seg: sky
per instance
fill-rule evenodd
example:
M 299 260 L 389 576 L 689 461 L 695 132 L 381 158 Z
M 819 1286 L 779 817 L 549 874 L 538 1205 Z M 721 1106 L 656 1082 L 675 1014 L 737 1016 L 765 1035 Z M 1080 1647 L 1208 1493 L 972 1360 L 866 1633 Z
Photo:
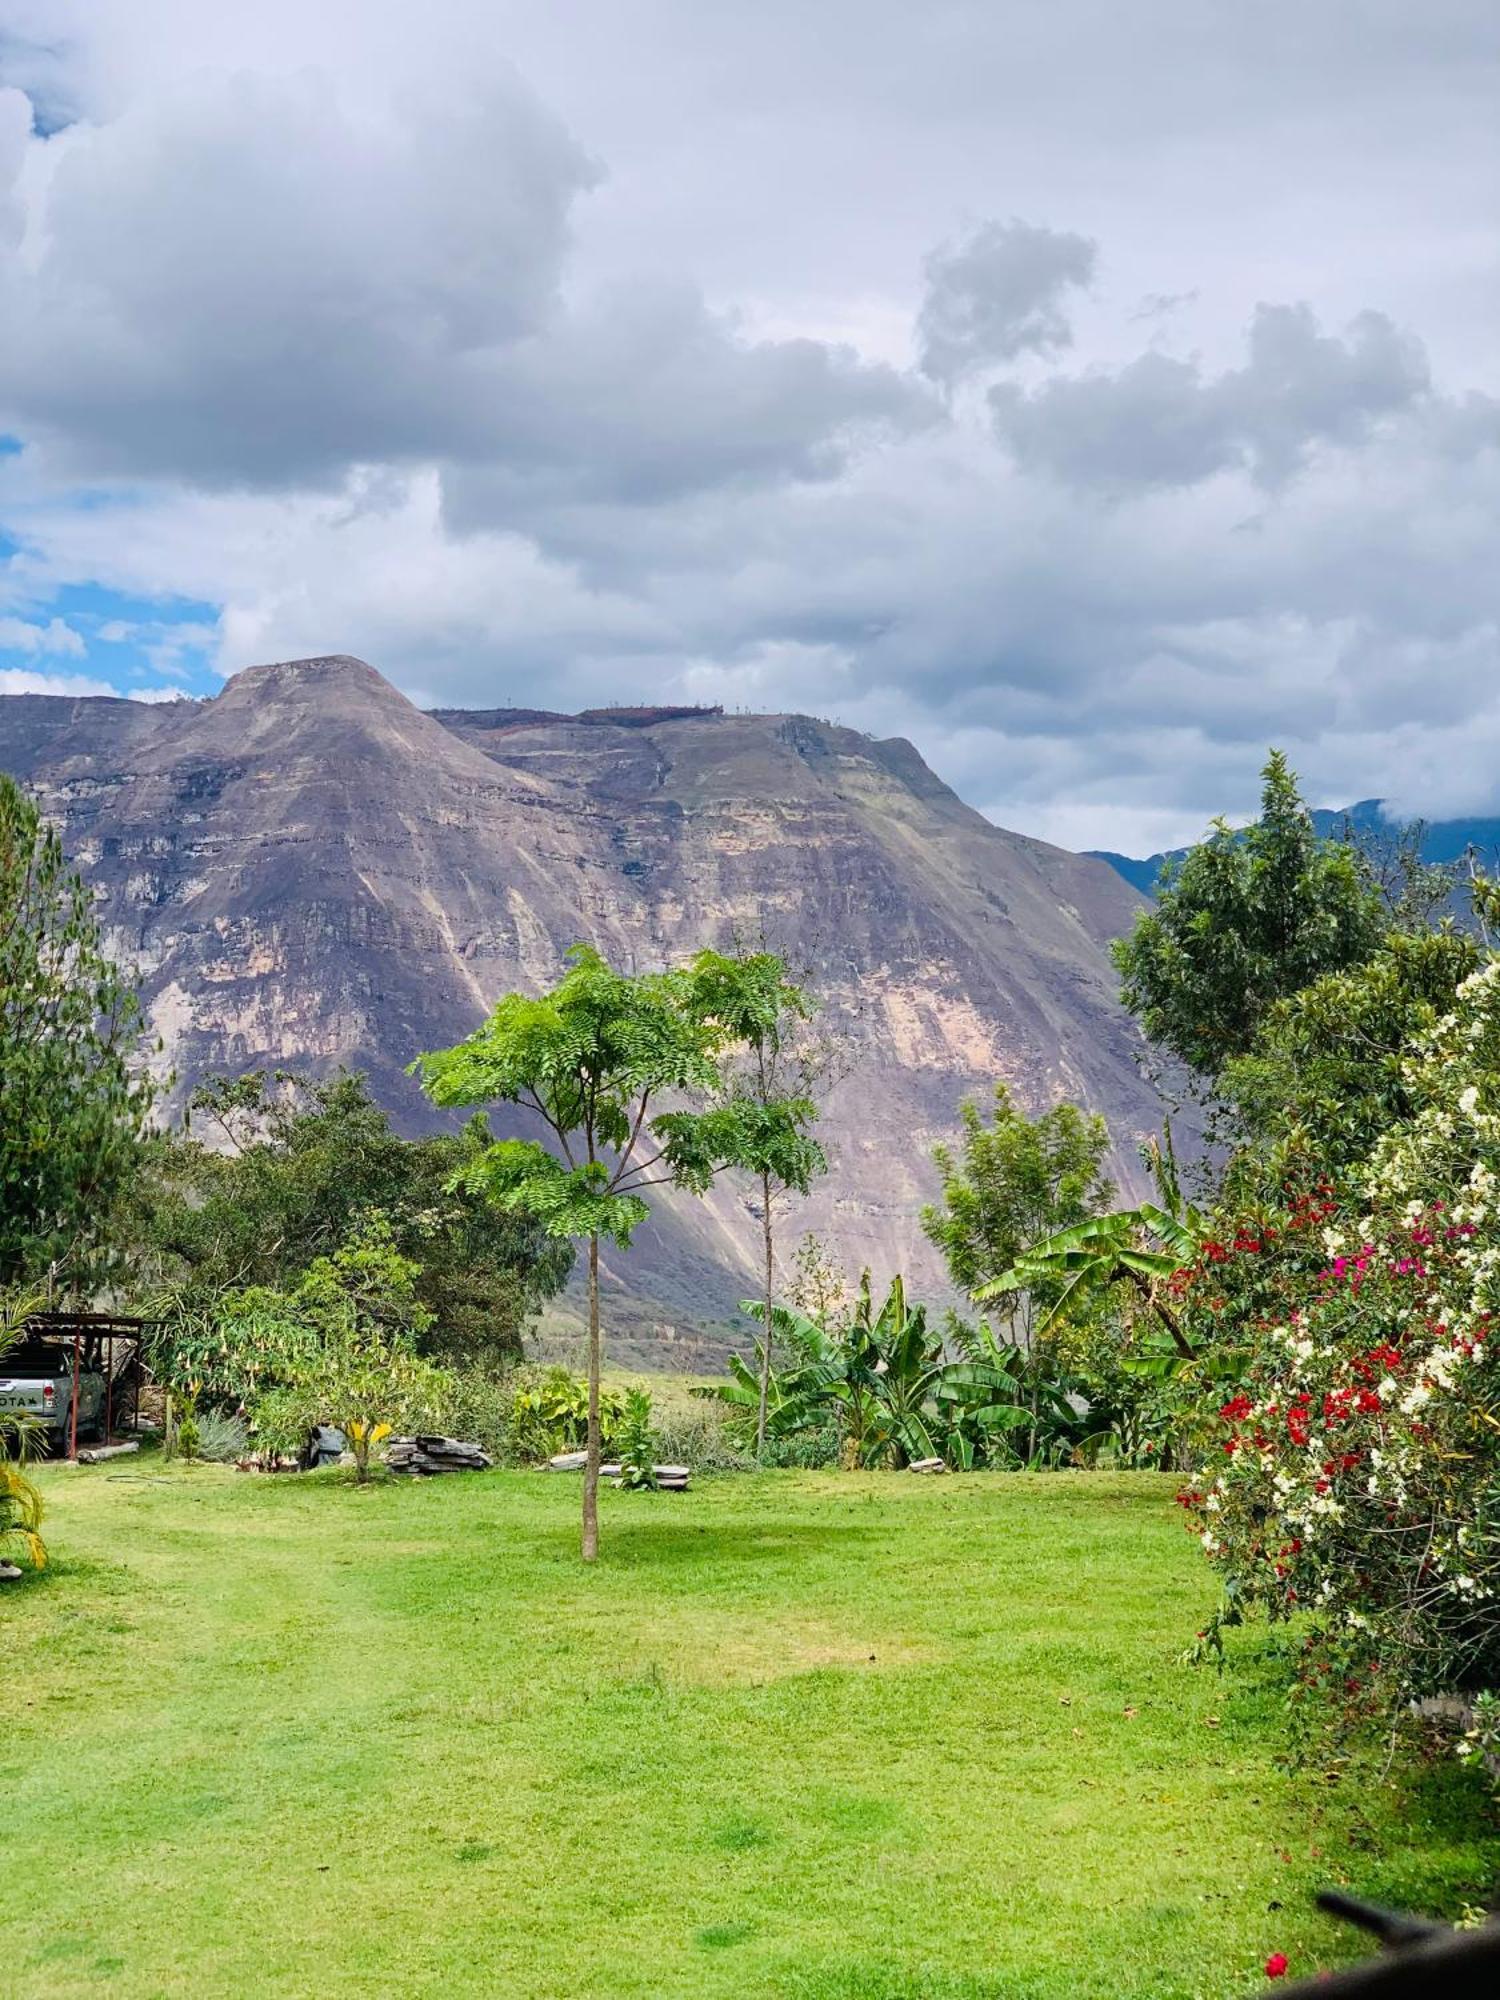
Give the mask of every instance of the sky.
M 1493 0 L 1265 0 L 1230 8 L 1189 0 L 762 0 L 754 9 L 717 0 L 287 0 L 0 0 L 0 690 L 203 696 L 248 663 L 354 652 L 423 704 L 556 707 L 659 699 L 806 711 L 914 742 L 938 772 L 995 821 L 1069 845 L 1151 852 L 1253 808 L 1266 746 L 1285 747 L 1316 804 L 1378 795 L 1432 817 L 1500 809 L 1500 18 Z

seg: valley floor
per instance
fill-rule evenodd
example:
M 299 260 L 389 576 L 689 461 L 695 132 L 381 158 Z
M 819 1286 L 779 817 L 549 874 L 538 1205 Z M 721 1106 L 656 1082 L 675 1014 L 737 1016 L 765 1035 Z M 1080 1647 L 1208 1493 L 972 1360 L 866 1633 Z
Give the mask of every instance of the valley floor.
M 1174 1663 L 1215 1592 L 1160 1477 L 773 1474 L 706 1480 L 685 1496 L 605 1494 L 602 1561 L 588 1572 L 576 1560 L 576 1481 L 508 1472 L 359 1490 L 336 1474 L 277 1480 L 144 1460 L 44 1472 L 53 1570 L 0 1593 L 7 1714 L 0 1740 L 0 1813 L 9 1861 L 0 1925 L 0 1985 L 18 2000 L 78 1996 L 457 1994 L 535 2000 L 1032 2000 L 1252 1994 L 1276 1949 L 1301 1973 L 1355 1949 L 1308 1907 L 1318 1882 L 1452 1914 L 1493 1884 L 1500 1858 L 1477 1776 L 1449 1767 L 1394 1783 L 1282 1771 L 1280 1698 L 1253 1634 L 1226 1679 Z

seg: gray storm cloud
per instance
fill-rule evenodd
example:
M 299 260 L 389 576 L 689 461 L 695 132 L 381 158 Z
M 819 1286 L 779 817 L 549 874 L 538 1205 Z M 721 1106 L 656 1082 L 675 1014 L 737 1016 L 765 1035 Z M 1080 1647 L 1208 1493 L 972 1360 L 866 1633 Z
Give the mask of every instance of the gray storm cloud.
M 1067 310 L 1068 293 L 1087 286 L 1095 273 L 1098 246 L 1081 236 L 1015 220 L 985 224 L 962 243 L 932 252 L 926 262 L 927 291 L 917 322 L 918 362 L 925 373 L 949 385 L 993 363 L 1012 361 L 1024 354 L 1052 355 L 1072 344 L 1072 332 Z
M 1284 740 L 1321 798 L 1396 792 L 1429 811 L 1497 802 L 1500 425 L 1491 289 L 1500 249 L 1485 189 L 1500 158 L 1487 96 L 1500 20 L 1468 0 L 1363 9 L 1359 33 L 1286 0 L 1214 24 L 1186 0 L 957 10 L 938 33 L 885 3 L 717 14 L 676 0 L 574 0 L 557 10 L 433 0 L 419 18 L 392 0 L 207 9 L 178 0 L 8 0 L 0 138 L 0 429 L 21 447 L 0 458 L 0 615 L 17 671 L 87 671 L 56 600 L 84 582 L 152 603 L 150 658 L 207 643 L 219 668 L 306 651 L 360 651 L 425 699 L 589 701 L 658 693 L 815 709 L 915 739 L 968 796 L 1000 818 L 1077 842 L 1155 846 L 1250 800 L 1265 739 Z M 170 638 L 177 601 L 218 607 Z

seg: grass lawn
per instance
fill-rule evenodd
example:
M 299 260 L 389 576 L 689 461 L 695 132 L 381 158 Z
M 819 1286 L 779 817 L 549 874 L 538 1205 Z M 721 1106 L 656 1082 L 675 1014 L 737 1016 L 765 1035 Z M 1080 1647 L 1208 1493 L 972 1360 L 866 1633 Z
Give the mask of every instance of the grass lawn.
M 1226 1679 L 1173 1663 L 1214 1594 L 1161 1477 L 763 1474 L 705 1482 L 686 1496 L 604 1494 L 602 1561 L 588 1572 L 576 1561 L 576 1480 L 503 1472 L 357 1490 L 343 1474 L 274 1479 L 138 1461 L 43 1472 L 53 1570 L 0 1593 L 8 1714 L 0 1744 L 0 1815 L 9 1861 L 0 1927 L 0 1989 L 19 2000 L 100 1992 L 129 1996 L 494 1995 L 539 2000 L 971 2000 L 1252 1994 L 1271 1949 L 1306 1971 L 1352 1950 L 1307 1904 L 1320 1881 L 1454 1914 L 1493 1885 L 1500 1859 L 1477 1776 L 1449 1767 L 1400 1785 L 1280 1772 L 1279 1699 L 1253 1635 Z

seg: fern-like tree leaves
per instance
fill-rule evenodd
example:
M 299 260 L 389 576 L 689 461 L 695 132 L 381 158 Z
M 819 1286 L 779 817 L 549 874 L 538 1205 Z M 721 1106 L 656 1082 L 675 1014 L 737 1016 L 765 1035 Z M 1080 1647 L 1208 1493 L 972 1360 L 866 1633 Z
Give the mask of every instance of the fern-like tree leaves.
M 589 1423 L 584 1483 L 582 1548 L 585 1561 L 596 1557 L 602 1351 L 598 1251 L 602 1239 L 624 1250 L 649 1211 L 646 1190 L 670 1183 L 702 1193 L 731 1156 L 721 1157 L 714 1143 L 734 1140 L 734 1130 L 705 1131 L 692 1109 L 662 1110 L 660 1100 L 710 1094 L 719 1085 L 721 1056 L 734 1034 L 734 1024 L 709 1012 L 691 971 L 620 973 L 592 946 L 578 945 L 570 952 L 568 970 L 551 992 L 538 998 L 514 993 L 503 997 L 481 1028 L 453 1048 L 424 1055 L 415 1066 L 432 1101 L 445 1107 L 503 1103 L 538 1118 L 547 1141 L 505 1139 L 478 1146 L 461 1172 L 462 1181 L 510 1213 L 529 1216 L 549 1235 L 586 1241 L 588 1250 L 589 1346 Z

